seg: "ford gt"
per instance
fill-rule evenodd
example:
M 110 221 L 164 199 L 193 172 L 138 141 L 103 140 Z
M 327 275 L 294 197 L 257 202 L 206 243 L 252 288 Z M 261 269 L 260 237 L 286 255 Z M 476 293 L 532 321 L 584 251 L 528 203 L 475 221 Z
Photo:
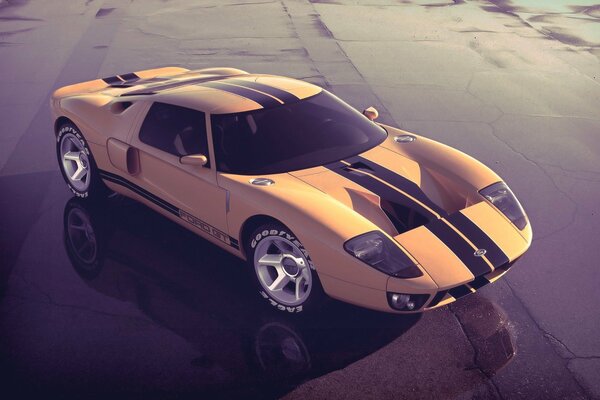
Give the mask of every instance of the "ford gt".
M 279 76 L 249 73 L 233 68 L 184 69 L 174 66 L 122 74 L 63 87 L 52 93 L 51 104 L 59 166 L 68 187 L 78 197 L 101 198 L 111 191 L 133 198 L 247 262 L 259 295 L 276 309 L 290 314 L 317 308 L 328 297 L 375 310 L 396 313 L 422 312 L 440 307 L 473 292 L 503 276 L 531 245 L 532 231 L 527 215 L 511 190 L 497 174 L 468 155 L 431 139 L 376 122 L 378 111 L 371 107 L 359 112 L 328 91 L 307 82 Z

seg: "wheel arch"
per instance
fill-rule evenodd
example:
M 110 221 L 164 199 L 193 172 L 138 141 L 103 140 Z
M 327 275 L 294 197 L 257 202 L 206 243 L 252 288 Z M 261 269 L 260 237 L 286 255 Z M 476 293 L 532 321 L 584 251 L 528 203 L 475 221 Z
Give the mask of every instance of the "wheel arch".
M 264 214 L 258 214 L 250 217 L 245 220 L 242 225 L 240 229 L 239 235 L 240 241 L 240 250 L 245 258 L 247 257 L 246 250 L 246 245 L 253 231 L 260 226 L 269 223 L 276 223 L 280 224 L 289 229 L 286 224 L 274 217 Z
M 58 135 L 59 129 L 64 125 L 68 123 L 75 125 L 73 121 L 67 117 L 65 116 L 61 116 L 57 118 L 54 124 L 54 129 L 55 135 Z

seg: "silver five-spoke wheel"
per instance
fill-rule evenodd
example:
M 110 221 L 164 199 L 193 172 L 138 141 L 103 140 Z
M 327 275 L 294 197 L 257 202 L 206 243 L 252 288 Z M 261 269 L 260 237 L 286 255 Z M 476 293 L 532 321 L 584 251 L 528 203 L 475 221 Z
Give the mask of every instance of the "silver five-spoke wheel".
M 300 305 L 309 297 L 313 282 L 309 264 L 302 252 L 294 243 L 282 237 L 271 236 L 265 238 L 258 243 L 254 253 L 254 263 L 256 274 L 261 285 L 268 294 L 281 303 L 290 306 Z
M 85 192 L 88 188 L 90 184 L 90 160 L 80 140 L 73 133 L 67 133 L 62 136 L 60 143 L 60 156 L 64 173 L 72 186 L 81 192 Z

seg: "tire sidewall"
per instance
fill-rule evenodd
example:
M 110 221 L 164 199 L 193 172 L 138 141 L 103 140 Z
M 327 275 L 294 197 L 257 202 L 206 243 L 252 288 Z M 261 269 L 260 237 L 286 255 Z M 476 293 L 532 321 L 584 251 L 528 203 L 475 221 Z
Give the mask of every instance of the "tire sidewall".
M 261 297 L 271 306 L 279 311 L 291 314 L 296 313 L 300 313 L 308 309 L 313 309 L 321 297 L 322 291 L 314 265 L 307 250 L 292 232 L 291 230 L 282 225 L 274 223 L 268 223 L 254 230 L 247 244 L 247 259 L 253 276 Z M 312 287 L 309 296 L 302 304 L 293 306 L 287 305 L 280 302 L 269 294 L 263 287 L 257 274 L 254 262 L 255 251 L 259 243 L 269 237 L 281 237 L 286 239 L 293 243 L 302 253 L 308 263 L 311 276 Z
M 71 123 L 66 124 L 61 126 L 56 136 L 57 144 L 56 149 L 59 166 L 62 176 L 71 192 L 76 196 L 80 198 L 86 198 L 89 196 L 94 184 L 96 177 L 96 172 L 95 163 L 88 145 L 85 139 L 79 130 Z M 88 174 L 90 174 L 90 183 L 85 191 L 81 191 L 77 189 L 72 185 L 63 168 L 63 161 L 61 155 L 61 144 L 63 137 L 68 134 L 71 134 L 77 138 L 80 142 L 84 151 L 90 160 Z

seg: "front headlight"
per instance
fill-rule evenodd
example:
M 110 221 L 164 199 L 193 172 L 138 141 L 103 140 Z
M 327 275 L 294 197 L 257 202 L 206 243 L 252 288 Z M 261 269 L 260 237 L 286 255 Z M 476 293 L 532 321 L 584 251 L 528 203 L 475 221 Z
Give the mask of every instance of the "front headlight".
M 349 240 L 344 244 L 344 248 L 347 252 L 369 265 L 389 275 L 402 278 L 412 278 L 422 276 L 422 272 L 402 250 L 393 242 L 383 234 L 377 231 L 373 231 L 358 236 Z
M 527 225 L 527 221 L 524 210 L 521 205 L 507 185 L 503 182 L 499 182 L 482 189 L 479 193 L 494 205 L 499 210 L 516 226 L 521 230 Z

